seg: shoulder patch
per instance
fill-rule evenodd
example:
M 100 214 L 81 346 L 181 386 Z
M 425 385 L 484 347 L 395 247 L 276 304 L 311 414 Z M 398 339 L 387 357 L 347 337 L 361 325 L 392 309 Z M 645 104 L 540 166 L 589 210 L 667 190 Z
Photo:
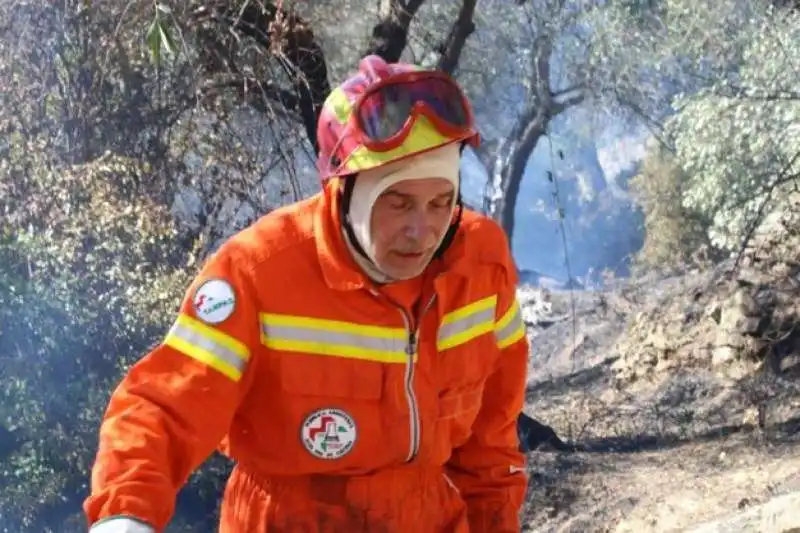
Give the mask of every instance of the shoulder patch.
M 210 279 L 202 284 L 195 292 L 193 299 L 193 307 L 198 318 L 204 322 L 211 324 L 218 324 L 229 318 L 234 312 L 236 305 L 236 299 L 234 291 L 232 287 L 228 282 L 221 279 Z

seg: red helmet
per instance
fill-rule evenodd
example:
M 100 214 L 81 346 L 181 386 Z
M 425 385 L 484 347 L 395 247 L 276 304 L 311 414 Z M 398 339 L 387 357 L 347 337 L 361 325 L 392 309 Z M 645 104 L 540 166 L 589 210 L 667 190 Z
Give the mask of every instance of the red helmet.
M 474 125 L 474 117 L 470 103 L 457 83 L 445 73 L 402 63 L 388 64 L 378 55 L 370 55 L 359 61 L 359 71 L 331 92 L 324 103 L 317 127 L 317 137 L 319 146 L 318 167 L 323 182 L 331 178 L 345 176 L 380 166 L 455 142 L 468 142 L 474 146 L 479 144 L 479 135 Z

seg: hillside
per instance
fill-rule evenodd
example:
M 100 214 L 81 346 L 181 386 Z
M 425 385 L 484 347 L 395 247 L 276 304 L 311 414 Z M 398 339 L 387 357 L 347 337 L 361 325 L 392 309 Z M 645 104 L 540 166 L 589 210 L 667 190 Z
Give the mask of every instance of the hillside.
M 786 213 L 772 215 L 758 228 L 737 265 L 733 259 L 708 270 L 619 282 L 599 292 L 555 292 L 529 287 L 520 288 L 533 347 L 526 413 L 549 425 L 582 450 L 575 454 L 540 449 L 529 454 L 530 495 L 525 515 L 526 530 L 532 532 L 766 532 L 787 533 L 800 530 L 800 354 L 800 306 L 800 200 L 794 196 Z M 569 318 L 573 300 L 577 319 Z

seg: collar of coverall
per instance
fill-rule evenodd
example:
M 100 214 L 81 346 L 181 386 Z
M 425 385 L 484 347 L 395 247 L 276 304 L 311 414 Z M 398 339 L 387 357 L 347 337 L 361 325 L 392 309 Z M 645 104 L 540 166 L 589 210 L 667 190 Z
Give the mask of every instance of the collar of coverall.
M 374 205 L 380 195 L 395 184 L 405 181 L 437 177 L 446 179 L 453 184 L 455 197 L 459 191 L 459 175 L 461 150 L 459 143 L 451 143 L 436 149 L 381 167 L 359 173 L 354 182 L 346 217 L 359 246 L 355 246 L 351 241 L 347 232 L 343 232 L 343 237 L 353 258 L 366 275 L 376 283 L 383 284 L 401 280 L 391 278 L 379 268 L 374 256 L 374 248 L 371 238 L 371 216 Z M 444 232 L 434 248 L 439 247 L 445 236 Z M 454 201 L 450 214 L 451 219 L 456 206 Z

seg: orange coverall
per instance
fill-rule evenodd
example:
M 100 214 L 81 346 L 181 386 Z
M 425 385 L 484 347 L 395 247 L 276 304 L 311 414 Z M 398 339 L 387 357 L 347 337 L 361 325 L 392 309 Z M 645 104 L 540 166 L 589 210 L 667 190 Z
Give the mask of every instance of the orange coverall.
M 454 240 L 441 260 L 434 260 L 420 279 L 374 288 L 358 270 L 343 241 L 333 185 L 312 198 L 272 212 L 230 239 L 208 260 L 188 290 L 176 320 L 163 342 L 132 367 L 112 395 L 100 429 L 99 448 L 84 509 L 90 525 L 113 516 L 134 517 L 162 532 L 174 513 L 176 494 L 194 470 L 217 448 L 237 463 L 223 494 L 220 533 L 324 532 L 427 533 L 519 533 L 518 515 L 527 485 L 523 456 L 518 450 L 516 419 L 523 405 L 529 347 L 515 294 L 516 272 L 502 228 L 488 218 L 466 211 Z M 201 289 L 210 280 L 217 284 L 215 292 Z M 233 290 L 227 299 L 218 282 Z

